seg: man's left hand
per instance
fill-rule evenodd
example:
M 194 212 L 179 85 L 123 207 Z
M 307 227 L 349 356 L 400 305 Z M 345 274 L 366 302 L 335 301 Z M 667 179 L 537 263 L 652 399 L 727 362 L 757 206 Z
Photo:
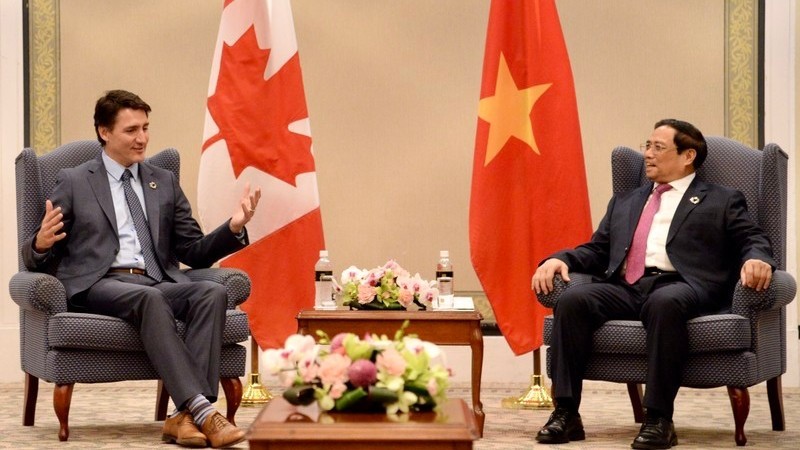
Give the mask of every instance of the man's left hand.
M 743 285 L 750 288 L 760 291 L 769 287 L 772 276 L 772 267 L 766 262 L 756 259 L 750 259 L 745 262 L 742 267 L 740 273 L 740 278 Z
M 259 187 L 251 192 L 250 185 L 251 184 L 247 183 L 242 197 L 239 206 L 232 216 L 229 226 L 232 232 L 235 234 L 241 233 L 245 225 L 251 220 L 254 215 L 261 196 L 261 188 Z

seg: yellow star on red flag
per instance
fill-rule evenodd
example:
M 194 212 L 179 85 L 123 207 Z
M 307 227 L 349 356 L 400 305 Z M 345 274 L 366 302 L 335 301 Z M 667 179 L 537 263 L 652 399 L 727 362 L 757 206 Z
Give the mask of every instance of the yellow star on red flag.
M 479 117 L 490 124 L 484 166 L 488 165 L 491 161 L 501 150 L 512 136 L 526 143 L 536 154 L 540 154 L 533 132 L 530 114 L 536 102 L 553 83 L 535 85 L 527 88 L 518 89 L 510 70 L 504 54 L 500 55 L 494 95 L 479 100 Z

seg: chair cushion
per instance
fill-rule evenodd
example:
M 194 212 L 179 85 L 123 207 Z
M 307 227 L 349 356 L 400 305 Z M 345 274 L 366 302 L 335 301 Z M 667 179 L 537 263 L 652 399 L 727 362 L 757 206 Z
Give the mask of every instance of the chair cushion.
M 690 354 L 748 350 L 751 346 L 751 333 L 750 324 L 747 318 L 733 314 L 716 314 L 696 318 L 687 322 L 689 334 L 689 348 Z M 610 320 L 594 333 L 593 353 L 646 355 L 646 333 L 641 321 L 615 320 Z M 553 315 L 545 317 L 544 330 L 544 343 L 550 346 L 552 337 Z
M 56 314 L 51 317 L 48 326 L 49 347 L 53 348 L 137 352 L 143 351 L 143 347 L 137 331 L 132 325 L 118 318 L 94 314 L 68 312 Z M 236 310 L 227 310 L 226 324 L 223 336 L 223 345 L 233 344 L 247 340 L 249 336 L 249 329 L 246 312 Z M 177 321 L 178 335 L 183 336 L 185 332 L 185 323 Z

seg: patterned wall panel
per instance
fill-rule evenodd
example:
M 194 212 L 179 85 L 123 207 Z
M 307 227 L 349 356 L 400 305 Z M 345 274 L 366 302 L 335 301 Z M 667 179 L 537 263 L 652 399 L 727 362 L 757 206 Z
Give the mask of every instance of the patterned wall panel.
M 60 145 L 60 122 L 59 77 L 60 56 L 59 47 L 59 0 L 30 0 L 28 4 L 29 10 L 28 36 L 29 42 L 29 57 L 27 70 L 29 74 L 30 86 L 27 99 L 30 112 L 30 123 L 26 124 L 30 135 L 30 145 L 39 153 L 48 151 Z
M 759 149 L 759 79 L 759 66 L 758 25 L 759 19 L 758 2 L 753 0 L 730 0 L 725 2 L 726 8 L 726 26 L 725 47 L 726 55 L 725 92 L 726 115 L 725 120 L 725 132 L 726 136 Z

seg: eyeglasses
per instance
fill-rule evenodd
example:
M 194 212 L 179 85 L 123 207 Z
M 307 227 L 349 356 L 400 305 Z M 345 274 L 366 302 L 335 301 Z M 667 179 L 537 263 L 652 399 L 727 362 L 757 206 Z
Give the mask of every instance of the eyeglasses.
M 669 147 L 661 143 L 654 143 L 648 141 L 648 142 L 644 143 L 640 145 L 640 150 L 643 154 L 645 151 L 652 150 L 656 154 L 661 154 L 669 150 L 678 148 L 674 147 Z

